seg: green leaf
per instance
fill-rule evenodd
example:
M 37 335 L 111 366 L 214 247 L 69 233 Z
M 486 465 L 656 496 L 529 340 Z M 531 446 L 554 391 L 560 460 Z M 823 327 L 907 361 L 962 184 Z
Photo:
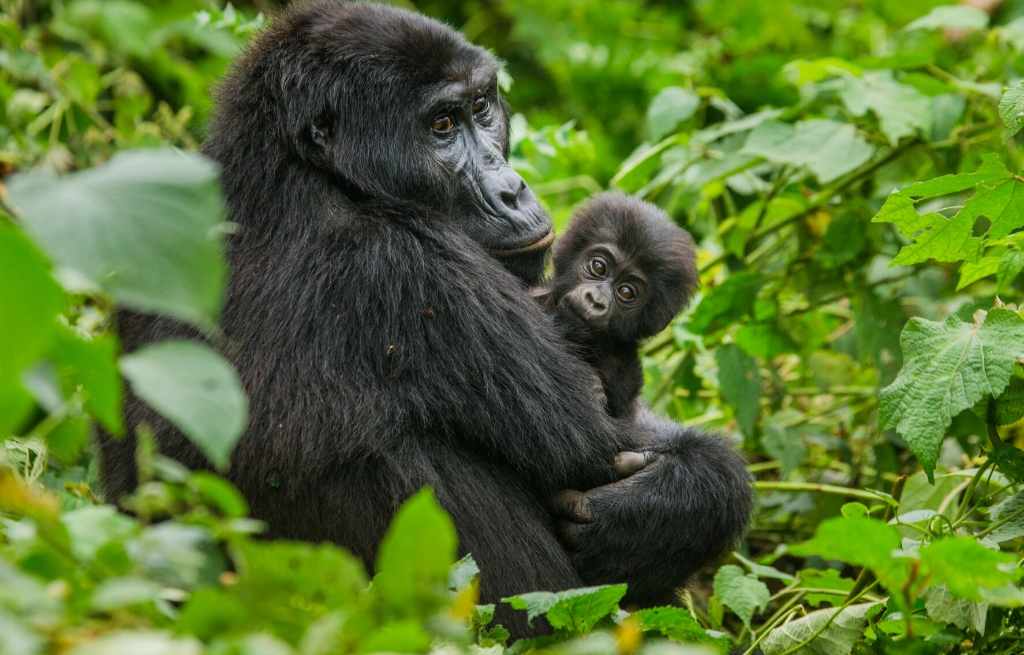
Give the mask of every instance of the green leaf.
M 156 602 L 162 589 L 160 585 L 143 578 L 133 577 L 107 579 L 93 592 L 91 605 L 93 610 L 100 612 L 107 612 L 136 605 Z
M 1001 119 L 1011 135 L 1017 134 L 1024 125 L 1024 81 L 1017 81 L 1008 87 L 1004 92 L 999 102 L 998 108 Z
M 854 170 L 869 160 L 874 151 L 873 147 L 858 134 L 854 126 L 833 121 L 819 119 L 799 122 L 795 126 L 775 121 L 764 122 L 752 130 L 741 153 L 759 156 L 777 163 L 799 166 L 809 169 L 821 183 L 830 182 Z
M 954 597 L 944 585 L 934 585 L 927 590 L 925 596 L 925 607 L 929 618 L 944 623 L 952 624 L 962 629 L 972 629 L 980 635 L 984 634 L 988 607 L 988 603 L 978 603 L 963 599 Z
M 925 199 L 949 195 L 971 189 L 982 184 L 1011 179 L 1012 175 L 1003 164 L 998 155 L 991 153 L 985 153 L 982 157 L 982 162 L 978 169 L 972 172 L 946 175 L 912 184 L 901 190 L 900 195 L 916 199 Z
M 4 655 L 36 655 L 43 652 L 43 640 L 25 624 L 5 612 L 0 611 L 0 652 Z
M 69 385 L 74 386 L 80 385 L 85 395 L 85 407 L 107 430 L 114 434 L 123 433 L 122 412 L 122 381 L 117 365 L 118 342 L 113 335 L 101 335 L 88 339 L 63 326 L 56 334 L 56 339 L 49 357 L 54 362 Z
M 121 370 L 136 394 L 182 430 L 219 469 L 227 468 L 231 452 L 244 430 L 247 422 L 247 400 L 236 372 L 229 362 L 207 346 L 195 341 L 168 341 L 142 348 L 121 358 Z
M 170 149 L 124 152 L 100 167 L 59 178 L 39 171 L 16 176 L 9 185 L 10 199 L 28 231 L 62 269 L 109 293 L 117 301 L 140 311 L 164 313 L 206 328 L 214 325 L 220 310 L 227 273 L 220 237 L 223 209 L 214 164 L 197 154 L 184 154 Z
M 1015 556 L 987 548 L 972 537 L 962 536 L 939 539 L 921 548 L 920 557 L 922 564 L 935 581 L 944 584 L 954 596 L 977 602 L 984 600 L 980 589 L 995 589 L 1014 583 L 1020 575 L 1015 566 Z
M 414 611 L 418 608 L 430 609 L 446 598 L 449 570 L 455 561 L 457 542 L 453 521 L 442 508 L 429 488 L 424 488 L 403 504 L 396 514 L 379 548 L 376 564 L 377 575 L 374 579 L 375 592 L 386 602 L 399 611 Z
M 900 533 L 893 527 L 869 517 L 837 517 L 822 522 L 811 540 L 790 547 L 792 554 L 805 556 L 816 555 L 826 559 L 837 560 L 871 569 L 885 586 L 891 590 L 898 590 L 907 577 L 907 560 L 893 558 L 893 553 L 899 549 L 901 541 Z
M 685 609 L 678 607 L 663 606 L 642 609 L 632 613 L 631 616 L 639 620 L 641 629 L 645 632 L 656 632 L 667 638 L 684 643 L 706 641 L 708 636 L 705 630 Z
M 734 408 L 738 422 L 744 434 L 753 436 L 760 410 L 760 398 L 761 386 L 758 366 L 756 361 L 735 344 L 727 344 L 718 348 L 715 355 L 718 366 L 718 378 L 721 393 L 728 403 Z
M 138 532 L 138 525 L 132 520 L 112 506 L 87 506 L 63 514 L 60 518 L 61 522 L 67 529 L 74 554 L 80 561 L 92 561 L 102 547 L 109 542 L 121 542 Z
M 780 461 L 782 478 L 786 478 L 803 463 L 807 454 L 807 449 L 800 430 L 787 428 L 779 415 L 774 415 L 764 422 L 763 431 L 761 442 L 766 454 Z
M 993 542 L 999 543 L 1024 536 L 1024 491 L 1021 491 L 991 508 L 991 522 L 1002 524 L 990 533 L 989 537 Z
M 988 14 L 980 9 L 974 7 L 962 5 L 948 5 L 936 7 L 928 14 L 915 20 L 906 26 L 906 30 L 936 29 L 982 30 L 988 25 L 989 18 Z
M 836 569 L 803 569 L 797 573 L 802 587 L 829 590 L 835 590 L 837 594 L 817 593 L 808 593 L 806 597 L 807 604 L 813 607 L 825 604 L 835 606 L 844 602 L 846 594 L 854 588 L 855 581 L 849 578 L 842 577 Z
M 966 323 L 954 314 L 941 323 L 918 318 L 910 319 L 901 336 L 904 365 L 897 377 L 880 395 L 880 424 L 885 429 L 894 428 L 905 438 L 931 479 L 941 443 L 953 416 L 970 407 L 986 396 L 998 397 L 1008 385 L 1015 362 L 1024 356 L 1024 319 L 1009 310 L 996 308 L 986 314 L 980 312 L 972 323 Z
M 471 554 L 467 554 L 455 563 L 450 570 L 448 584 L 449 589 L 453 591 L 461 591 L 470 585 L 474 580 L 478 579 L 480 572 L 479 567 Z
M 763 284 L 763 278 L 756 272 L 742 272 L 730 276 L 720 285 L 711 289 L 702 299 L 689 318 L 689 330 L 699 334 L 704 334 L 721 328 L 749 313 L 752 309 L 758 292 Z
M 700 98 L 693 90 L 672 86 L 663 89 L 655 96 L 649 107 L 646 118 L 648 135 L 652 141 L 657 141 L 670 133 L 682 122 L 693 116 L 700 104 Z
M 22 232 L 0 218 L 0 296 L 0 323 L 3 327 L 3 336 L 0 340 L 0 442 L 20 422 L 31 406 L 31 400 L 21 383 L 20 376 L 26 369 L 41 358 L 52 342 L 58 327 L 57 317 L 64 307 L 64 293 L 52 276 L 46 259 Z
M 720 568 L 714 578 L 714 592 L 724 605 L 728 607 L 749 627 L 752 618 L 755 613 L 766 608 L 771 595 L 766 585 L 752 574 L 746 574 L 740 567 L 733 565 L 725 565 Z
M 891 145 L 896 145 L 902 137 L 927 132 L 931 127 L 931 102 L 929 98 L 912 87 L 898 83 L 889 71 L 867 73 L 862 77 L 847 76 L 844 80 L 840 92 L 840 96 L 848 110 L 856 116 L 863 116 L 870 110 L 878 119 L 881 130 Z
M 617 584 L 573 589 L 560 592 L 533 592 L 501 599 L 515 609 L 527 611 L 527 618 L 530 623 L 538 616 L 546 613 L 548 621 L 555 629 L 578 634 L 589 632 L 598 622 L 618 609 L 618 604 L 626 592 L 626 584 Z
M 871 221 L 878 223 L 892 223 L 902 235 L 912 241 L 900 250 L 892 265 L 906 265 L 923 262 L 932 259 L 946 262 L 973 258 L 981 242 L 973 235 L 974 221 L 958 215 L 950 219 L 938 213 L 918 214 L 913 201 L 904 191 L 889 196 L 881 209 Z
M 861 640 L 867 623 L 868 612 L 879 605 L 873 602 L 853 605 L 836 609 L 831 608 L 814 611 L 801 618 L 786 623 L 770 632 L 761 644 L 764 655 L 780 655 L 784 652 L 788 655 L 849 655 L 855 643 Z

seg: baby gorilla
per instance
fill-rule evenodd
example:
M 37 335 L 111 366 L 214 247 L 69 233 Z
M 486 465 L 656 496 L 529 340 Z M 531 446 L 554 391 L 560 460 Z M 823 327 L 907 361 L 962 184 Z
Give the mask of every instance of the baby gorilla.
M 696 287 L 695 250 L 692 237 L 655 206 L 620 193 L 609 192 L 595 196 L 576 212 L 568 229 L 554 246 L 554 278 L 533 294 L 555 318 L 569 341 L 579 349 L 579 355 L 594 368 L 602 384 L 609 414 L 615 417 L 629 417 L 644 380 L 637 349 L 639 342 L 661 331 L 686 304 Z

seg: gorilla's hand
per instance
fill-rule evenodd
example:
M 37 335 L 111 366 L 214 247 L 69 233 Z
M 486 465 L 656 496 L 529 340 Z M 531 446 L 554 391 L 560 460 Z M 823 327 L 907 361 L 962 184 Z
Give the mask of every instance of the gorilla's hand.
M 731 547 L 744 531 L 751 509 L 752 493 L 743 462 L 721 439 L 666 423 L 660 435 L 643 450 L 622 452 L 615 458 L 615 468 L 622 479 L 583 492 L 570 490 L 559 493 L 554 503 L 560 537 L 570 553 L 579 574 L 587 584 L 629 583 L 627 601 L 642 604 L 670 601 L 674 589 L 685 582 L 693 572 Z

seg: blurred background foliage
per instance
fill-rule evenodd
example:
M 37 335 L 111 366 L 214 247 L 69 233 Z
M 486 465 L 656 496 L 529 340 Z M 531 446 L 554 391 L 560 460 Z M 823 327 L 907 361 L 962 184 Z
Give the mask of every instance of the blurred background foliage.
M 730 560 L 692 584 L 672 613 L 617 613 L 620 587 L 563 596 L 527 595 L 517 605 L 548 617 L 561 640 L 592 636 L 545 647 L 564 652 L 705 652 L 644 641 L 644 635 L 748 653 L 1024 653 L 1024 592 L 1018 586 L 1024 525 L 1024 374 L 1024 321 L 1019 310 L 1024 266 L 1021 130 L 1024 118 L 1024 0 L 973 3 L 989 11 L 929 0 L 689 0 L 429 0 L 398 3 L 448 22 L 504 59 L 514 163 L 563 226 L 577 202 L 611 186 L 655 202 L 696 236 L 703 288 L 690 309 L 645 346 L 646 398 L 657 410 L 687 424 L 718 431 L 744 449 L 760 496 L 755 526 Z M 117 422 L 122 380 L 141 386 L 140 366 L 163 375 L 159 358 L 119 357 L 111 312 L 117 303 L 170 313 L 211 308 L 162 306 L 151 288 L 110 287 L 98 272 L 112 269 L 80 233 L 56 234 L 45 228 L 57 216 L 83 216 L 115 227 L 150 220 L 146 198 L 213 182 L 203 163 L 144 157 L 107 163 L 122 150 L 171 146 L 194 151 L 202 141 L 218 78 L 280 3 L 197 0 L 0 0 L 0 170 L 6 189 L 0 244 L 24 259 L 1 260 L 0 321 L 10 332 L 0 369 L 0 439 L 6 466 L 0 472 L 0 574 L 0 653 L 75 652 L 289 653 L 419 651 L 429 646 L 501 653 L 505 641 L 471 591 L 472 566 L 455 567 L 451 594 L 433 592 L 453 553 L 443 552 L 429 573 L 427 600 L 414 607 L 378 591 L 325 596 L 320 571 L 339 570 L 344 589 L 365 587 L 365 574 L 340 550 L 261 543 L 237 493 L 213 475 L 185 471 L 141 448 L 145 484 L 130 519 L 101 504 L 89 439 L 95 424 Z M 451 527 L 429 496 L 419 496 L 406 524 L 396 527 L 393 566 L 423 543 L 451 541 Z M 11 353 L 30 340 L 36 310 L 61 324 L 50 350 L 35 353 L 59 369 L 59 384 Z M 222 265 L 215 253 L 182 267 L 221 283 Z M 5 391 L 28 393 L 30 408 L 6 415 Z M 46 279 L 35 288 L 14 280 L 34 265 Z M 152 178 L 135 190 L 120 182 L 127 169 Z M 84 209 L 72 201 L 80 191 L 108 201 Z M 69 301 L 40 309 L 43 287 Z M 270 564 L 281 558 L 302 571 L 295 578 Z M 206 229 L 220 219 L 197 210 L 196 224 Z M 59 183 L 30 172 L 34 169 L 70 175 Z M 130 229 L 108 233 L 131 250 Z M 284 609 L 261 601 L 276 594 L 287 600 Z M 193 242 L 161 245 L 192 253 Z M 213 449 L 201 429 L 190 437 Z M 48 280 L 54 263 L 61 290 Z

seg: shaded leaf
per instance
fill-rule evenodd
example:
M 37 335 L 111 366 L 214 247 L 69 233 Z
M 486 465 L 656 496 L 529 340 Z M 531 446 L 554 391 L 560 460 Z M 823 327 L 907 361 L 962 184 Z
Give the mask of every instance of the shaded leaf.
M 1002 120 L 1011 135 L 1018 133 L 1024 125 L 1024 81 L 1017 81 L 1008 87 L 1004 92 L 999 102 L 999 113 Z
M 762 123 L 751 132 L 742 150 L 744 154 L 757 155 L 774 162 L 804 167 L 811 171 L 821 183 L 830 182 L 854 170 L 869 160 L 874 151 L 873 147 L 859 135 L 853 125 L 827 120 L 808 120 L 792 125 L 773 121 Z
M 147 346 L 121 358 L 121 369 L 136 394 L 182 430 L 214 465 L 222 469 L 228 465 L 231 452 L 246 427 L 248 402 L 236 372 L 229 362 L 204 344 L 192 341 L 168 341 Z
M 915 20 L 906 26 L 906 30 L 929 29 L 945 29 L 978 30 L 983 29 L 988 25 L 989 17 L 987 13 L 975 7 L 963 5 L 948 5 L 936 7 L 926 15 Z
M 766 585 L 759 580 L 752 574 L 745 574 L 740 567 L 733 565 L 725 565 L 720 568 L 714 577 L 714 592 L 724 605 L 730 608 L 748 627 L 755 613 L 766 608 L 771 595 Z
M 718 377 L 721 393 L 728 403 L 734 408 L 739 424 L 745 435 L 753 435 L 760 409 L 760 398 L 761 386 L 757 362 L 734 344 L 726 344 L 717 349 L 715 355 L 718 366 Z
M 700 97 L 693 91 L 679 87 L 671 86 L 663 89 L 654 97 L 648 109 L 646 118 L 648 135 L 652 141 L 657 141 L 671 132 L 682 122 L 693 116 L 700 104 Z
M 786 623 L 770 632 L 761 644 L 764 655 L 779 655 L 783 652 L 794 655 L 849 655 L 855 643 L 861 639 L 867 622 L 868 612 L 878 605 L 878 603 L 862 603 L 839 609 L 830 608 L 814 611 L 799 619 Z

